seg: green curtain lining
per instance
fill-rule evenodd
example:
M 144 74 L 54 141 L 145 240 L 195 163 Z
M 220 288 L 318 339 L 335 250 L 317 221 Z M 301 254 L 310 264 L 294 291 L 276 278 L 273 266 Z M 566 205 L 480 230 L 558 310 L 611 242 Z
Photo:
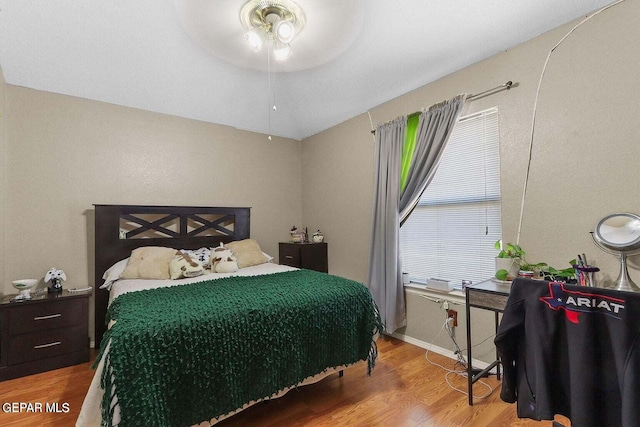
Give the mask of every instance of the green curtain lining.
M 409 172 L 412 162 L 416 144 L 416 135 L 419 121 L 420 111 L 407 116 L 407 121 L 405 137 L 405 141 L 403 147 L 401 165 L 401 180 L 400 195 L 404 191 L 408 180 Z

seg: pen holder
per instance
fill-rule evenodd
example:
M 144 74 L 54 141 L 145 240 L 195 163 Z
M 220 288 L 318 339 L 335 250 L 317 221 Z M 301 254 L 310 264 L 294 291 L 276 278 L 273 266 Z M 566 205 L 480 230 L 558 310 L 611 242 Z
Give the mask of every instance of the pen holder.
M 578 284 L 584 286 L 595 287 L 594 273 L 600 271 L 599 268 L 595 267 L 588 266 L 572 265 L 575 270 Z

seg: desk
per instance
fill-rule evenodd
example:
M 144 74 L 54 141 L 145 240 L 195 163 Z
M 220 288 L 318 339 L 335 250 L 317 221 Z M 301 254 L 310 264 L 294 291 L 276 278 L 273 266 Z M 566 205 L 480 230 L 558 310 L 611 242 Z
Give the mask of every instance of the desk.
M 495 282 L 491 279 L 477 284 L 466 287 L 466 319 L 467 341 L 467 361 L 468 391 L 469 405 L 473 406 L 473 384 L 494 367 L 497 369 L 497 379 L 500 380 L 500 362 L 496 349 L 496 359 L 487 367 L 475 375 L 473 375 L 472 360 L 471 321 L 470 311 L 471 307 L 493 311 L 495 315 L 495 328 L 497 333 L 499 322 L 499 313 L 503 312 L 508 300 L 511 284 Z

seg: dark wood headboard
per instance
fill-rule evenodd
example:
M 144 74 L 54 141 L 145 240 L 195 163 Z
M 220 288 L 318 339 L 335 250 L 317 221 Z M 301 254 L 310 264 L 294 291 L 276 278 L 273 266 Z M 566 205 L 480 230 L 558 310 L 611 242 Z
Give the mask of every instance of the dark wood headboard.
M 250 238 L 250 208 L 224 207 L 158 206 L 123 205 L 95 205 L 95 342 L 98 347 L 106 328 L 105 319 L 110 292 L 98 288 L 103 284 L 102 276 L 107 269 L 117 262 L 128 257 L 133 249 L 144 246 L 163 246 L 178 249 L 198 249 L 202 247 L 213 247 L 232 241 Z

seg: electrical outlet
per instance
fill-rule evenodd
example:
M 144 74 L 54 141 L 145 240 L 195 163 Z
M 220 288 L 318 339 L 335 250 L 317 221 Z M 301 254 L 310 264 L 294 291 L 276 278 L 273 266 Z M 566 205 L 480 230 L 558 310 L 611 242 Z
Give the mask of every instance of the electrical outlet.
M 449 310 L 449 302 L 448 300 L 444 300 L 443 305 L 443 309 L 447 311 Z
M 453 318 L 453 325 L 454 327 L 458 326 L 457 313 L 457 311 L 450 309 L 451 310 L 447 310 L 447 315 L 449 318 Z

